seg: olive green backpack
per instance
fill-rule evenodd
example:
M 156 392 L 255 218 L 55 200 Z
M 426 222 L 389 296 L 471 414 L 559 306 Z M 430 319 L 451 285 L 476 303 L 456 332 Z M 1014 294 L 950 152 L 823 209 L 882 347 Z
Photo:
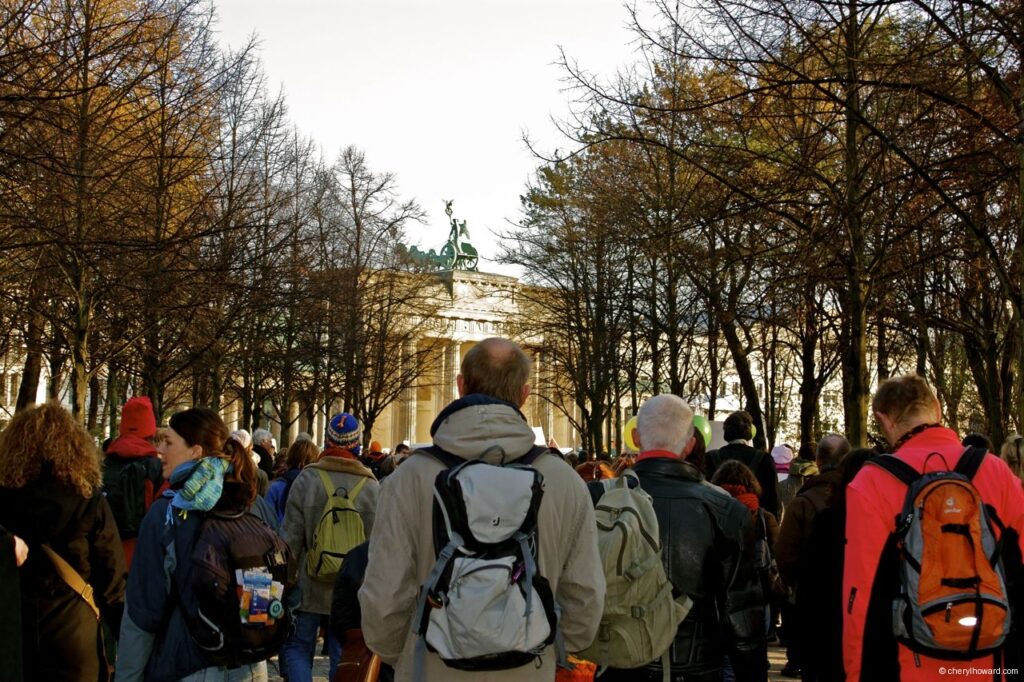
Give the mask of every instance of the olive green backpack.
M 362 477 L 350 492 L 343 487 L 335 487 L 327 472 L 316 468 L 327 493 L 327 498 L 318 523 L 314 530 L 312 545 L 307 554 L 306 569 L 309 576 L 315 580 L 333 583 L 343 561 L 349 552 L 366 540 L 362 516 L 355 507 L 355 501 L 368 478 Z
M 693 605 L 688 596 L 674 598 L 672 585 L 666 575 L 662 561 L 659 527 L 650 496 L 639 487 L 639 480 L 634 472 L 626 470 L 620 478 L 602 481 L 604 492 L 595 507 L 600 551 L 607 588 L 604 607 L 597 637 L 590 647 L 577 655 L 581 658 L 612 668 L 638 668 L 661 659 L 666 679 L 670 674 L 669 651 L 678 627 Z M 635 481 L 634 488 L 629 485 L 630 478 Z

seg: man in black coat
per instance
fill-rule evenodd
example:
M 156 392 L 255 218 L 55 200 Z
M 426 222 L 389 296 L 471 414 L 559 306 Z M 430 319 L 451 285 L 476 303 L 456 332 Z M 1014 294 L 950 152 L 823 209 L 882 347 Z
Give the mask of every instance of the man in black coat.
M 693 412 L 680 397 L 668 394 L 653 397 L 641 406 L 632 436 L 641 451 L 633 468 L 643 490 L 652 497 L 662 546 L 662 561 L 675 593 L 688 595 L 694 605 L 679 627 L 670 650 L 671 679 L 692 682 L 721 682 L 727 655 L 737 682 L 765 681 L 767 676 L 764 600 L 749 544 L 744 541 L 752 526 L 748 509 L 722 490 L 707 483 L 696 466 L 685 459 L 694 449 Z M 601 681 L 662 681 L 660 660 L 644 668 L 618 671 L 610 669 L 601 677 Z M 591 497 L 597 497 L 604 488 L 591 483 Z
M 777 490 L 777 475 L 772 457 L 765 452 L 754 448 L 750 442 L 753 438 L 753 421 L 751 415 L 745 411 L 738 411 L 729 415 L 723 425 L 723 437 L 728 443 L 721 448 L 707 452 L 705 476 L 710 479 L 722 462 L 729 460 L 737 460 L 746 465 L 753 471 L 762 489 L 759 499 L 760 507 L 774 514 L 777 518 L 781 518 L 781 511 Z

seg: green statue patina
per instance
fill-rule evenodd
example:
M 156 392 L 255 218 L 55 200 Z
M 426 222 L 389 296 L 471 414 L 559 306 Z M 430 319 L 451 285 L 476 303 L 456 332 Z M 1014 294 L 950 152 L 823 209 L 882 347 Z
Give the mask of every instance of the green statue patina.
M 433 248 L 426 252 L 421 251 L 415 246 L 408 250 L 409 257 L 414 261 L 428 267 L 434 267 L 438 270 L 460 270 L 477 271 L 478 261 L 478 253 L 469 241 L 469 232 L 466 221 L 458 221 L 453 217 L 452 200 L 445 200 L 445 212 L 450 222 L 450 234 L 447 242 L 438 255 Z

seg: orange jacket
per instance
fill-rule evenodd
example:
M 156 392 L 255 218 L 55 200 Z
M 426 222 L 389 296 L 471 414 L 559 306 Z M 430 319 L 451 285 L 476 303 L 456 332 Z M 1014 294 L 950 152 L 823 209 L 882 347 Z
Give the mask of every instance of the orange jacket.
M 894 530 L 895 518 L 902 508 L 907 487 L 880 467 L 865 466 L 847 488 L 846 543 L 843 582 L 843 656 L 847 682 L 860 682 L 865 623 L 873 581 L 882 550 L 888 536 Z M 1024 551 L 1024 492 L 1005 463 L 990 453 L 982 463 L 973 481 L 982 498 L 994 507 L 1005 527 L 1017 529 Z M 941 470 L 946 466 L 953 469 L 965 449 L 955 431 L 942 427 L 932 427 L 914 436 L 895 453 L 899 458 L 921 472 L 930 453 L 937 452 L 946 460 L 932 455 L 927 465 L 929 471 Z M 941 669 L 993 668 L 992 655 L 966 662 L 942 660 L 922 655 L 918 666 L 910 649 L 899 645 L 899 662 L 902 680 L 942 680 Z M 992 680 L 992 674 L 958 675 L 957 680 Z

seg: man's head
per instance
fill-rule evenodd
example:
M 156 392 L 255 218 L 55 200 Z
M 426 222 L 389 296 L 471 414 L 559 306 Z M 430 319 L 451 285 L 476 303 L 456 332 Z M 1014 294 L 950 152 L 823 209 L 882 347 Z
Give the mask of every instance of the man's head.
M 824 471 L 837 468 L 840 461 L 851 450 L 851 446 L 846 438 L 839 434 L 827 434 L 819 441 L 815 455 L 815 460 L 820 471 Z
M 272 444 L 273 438 L 272 434 L 269 430 L 260 428 L 254 431 L 252 435 L 253 447 L 258 446 L 272 453 Z
M 362 426 L 358 419 L 349 413 L 342 412 L 333 416 L 326 427 L 325 434 L 325 447 L 336 447 L 348 450 L 355 456 L 359 456 L 361 448 L 362 432 Z
M 725 420 L 723 424 L 723 436 L 726 442 L 731 442 L 737 440 L 752 440 L 753 436 L 753 420 L 750 414 L 745 411 L 738 411 L 730 414 Z
M 903 435 L 919 425 L 941 422 L 941 411 L 937 399 L 925 380 L 921 376 L 908 374 L 889 379 L 880 384 L 872 401 L 872 411 L 877 419 L 889 443 L 893 444 Z
M 642 405 L 637 415 L 637 425 L 632 435 L 635 442 L 642 451 L 663 450 L 685 457 L 692 451 L 694 444 L 693 411 L 680 397 L 670 394 L 662 394 L 651 398 Z
M 510 403 L 518 407 L 524 404 L 530 392 L 529 380 L 532 366 L 531 360 L 521 348 L 513 342 L 503 338 L 491 337 L 475 345 L 464 357 L 457 380 L 460 397 L 475 393 L 484 394 Z

